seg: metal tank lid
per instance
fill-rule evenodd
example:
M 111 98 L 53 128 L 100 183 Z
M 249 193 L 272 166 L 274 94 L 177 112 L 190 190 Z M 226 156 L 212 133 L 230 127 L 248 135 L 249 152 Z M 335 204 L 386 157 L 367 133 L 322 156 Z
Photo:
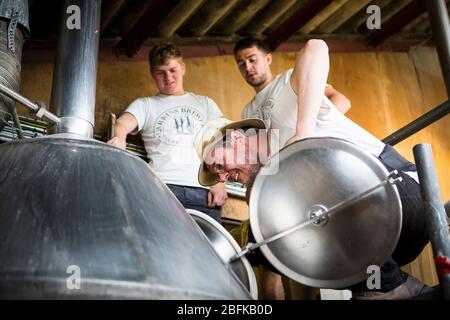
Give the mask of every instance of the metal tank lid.
M 260 247 L 263 254 L 279 271 L 296 281 L 313 287 L 326 288 L 345 288 L 364 280 L 369 276 L 367 268 L 372 265 L 381 267 L 392 253 L 398 242 L 402 223 L 401 204 L 397 188 L 390 183 L 386 183 L 366 197 L 296 231 Z M 316 215 L 329 211 L 333 207 L 363 193 L 386 180 L 389 173 L 383 165 L 372 155 L 361 150 L 348 141 L 334 138 L 309 138 L 297 142 L 282 149 L 279 154 L 279 165 L 278 172 L 267 170 L 265 175 L 259 174 L 256 178 L 251 192 L 249 204 L 250 220 L 255 239 L 258 243 L 311 219 Z

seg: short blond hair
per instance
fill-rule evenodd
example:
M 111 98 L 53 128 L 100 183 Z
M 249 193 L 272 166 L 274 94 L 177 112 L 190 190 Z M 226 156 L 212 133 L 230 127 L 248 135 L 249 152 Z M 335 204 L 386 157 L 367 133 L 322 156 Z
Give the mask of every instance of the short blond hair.
M 149 55 L 149 62 L 151 70 L 154 70 L 158 66 L 166 64 L 168 60 L 173 58 L 178 59 L 182 62 L 182 56 L 181 51 L 178 46 L 170 43 L 165 43 L 156 45 L 150 50 Z

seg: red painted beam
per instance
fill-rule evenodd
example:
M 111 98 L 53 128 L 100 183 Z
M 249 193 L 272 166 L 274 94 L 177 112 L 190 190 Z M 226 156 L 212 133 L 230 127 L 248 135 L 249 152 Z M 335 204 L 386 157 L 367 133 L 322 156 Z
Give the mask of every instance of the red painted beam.
M 376 48 L 368 47 L 366 43 L 362 41 L 327 41 L 330 53 L 347 52 L 372 52 L 387 51 L 391 52 L 402 51 L 408 51 L 411 46 L 423 45 L 424 39 L 418 40 L 410 40 L 386 41 L 381 45 Z M 234 44 L 223 43 L 214 45 L 192 45 L 180 46 L 184 58 L 210 57 L 228 55 L 233 55 Z M 149 47 L 143 47 L 136 52 L 136 54 L 131 57 L 124 55 L 119 55 L 117 51 L 114 47 L 101 45 L 98 54 L 99 61 L 147 61 L 148 57 Z M 55 46 L 42 46 L 40 47 L 24 47 L 22 58 L 22 63 L 53 63 L 55 55 Z M 289 43 L 285 42 L 278 47 L 277 52 L 299 52 L 303 47 L 305 43 Z
M 166 0 L 162 1 L 154 1 L 128 33 L 122 37 L 121 41 L 116 45 L 119 50 L 124 50 L 127 55 L 131 57 L 135 55 L 147 38 L 151 36 L 156 30 L 159 25 L 167 16 L 179 1 L 177 0 Z
M 416 18 L 426 11 L 426 7 L 422 0 L 415 0 L 409 4 L 383 24 L 382 23 L 381 28 L 375 31 L 367 37 L 367 43 L 375 48 L 379 46 L 390 37 Z
M 267 36 L 265 40 L 274 51 L 280 44 L 284 42 L 295 33 L 311 19 L 333 1 L 331 0 L 310 0 L 289 18 L 278 26 L 272 33 Z

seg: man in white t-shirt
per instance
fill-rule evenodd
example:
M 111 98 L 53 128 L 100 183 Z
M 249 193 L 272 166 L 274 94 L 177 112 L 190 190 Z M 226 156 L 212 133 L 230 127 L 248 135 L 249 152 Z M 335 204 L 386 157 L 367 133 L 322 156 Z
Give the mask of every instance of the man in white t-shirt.
M 267 46 L 258 39 L 246 38 L 237 43 L 235 47 L 235 58 L 242 76 L 258 92 L 253 100 L 270 101 L 265 118 L 260 116 L 270 128 L 272 133 L 277 133 L 280 147 L 307 137 L 331 137 L 344 139 L 376 157 L 390 171 L 397 169 L 404 181 L 397 184 L 402 204 L 403 222 L 402 230 L 409 230 L 402 233 L 397 247 L 402 249 L 394 252 L 386 264 L 381 267 L 381 290 L 368 290 L 364 282 L 351 287 L 355 299 L 405 299 L 419 294 L 426 288 L 418 280 L 402 272 L 399 267 L 412 261 L 421 251 L 428 240 L 425 218 L 415 166 L 406 160 L 391 147 L 386 145 L 340 112 L 334 103 L 324 95 L 329 68 L 328 48 L 325 42 L 318 40 L 309 40 L 297 56 L 294 68 L 275 78 L 270 71 L 272 57 Z M 233 157 L 239 150 L 259 146 L 254 137 L 244 135 L 235 129 L 226 144 L 220 143 L 210 150 L 209 154 L 202 153 L 209 148 L 202 148 L 201 159 L 211 158 L 200 166 L 199 179 L 201 184 L 207 185 L 213 181 L 227 181 L 228 179 L 251 185 L 264 161 L 260 159 L 248 159 L 249 154 L 261 155 L 258 150 Z M 252 114 L 260 106 L 250 104 L 244 111 L 244 116 Z M 278 150 L 269 150 L 273 154 Z
M 200 162 L 192 144 L 195 134 L 206 122 L 223 116 L 222 112 L 214 101 L 207 97 L 184 91 L 183 82 L 185 68 L 180 49 L 172 44 L 161 44 L 152 48 L 149 54 L 150 71 L 159 92 L 156 96 L 140 98 L 134 101 L 117 120 L 114 129 L 114 136 L 106 143 L 125 149 L 127 135 L 141 133 L 149 160 L 149 164 L 156 173 L 168 186 L 185 208 L 195 209 L 205 213 L 220 222 L 220 210 L 227 198 L 224 183 L 218 183 L 209 189 L 199 185 L 197 177 L 198 167 Z

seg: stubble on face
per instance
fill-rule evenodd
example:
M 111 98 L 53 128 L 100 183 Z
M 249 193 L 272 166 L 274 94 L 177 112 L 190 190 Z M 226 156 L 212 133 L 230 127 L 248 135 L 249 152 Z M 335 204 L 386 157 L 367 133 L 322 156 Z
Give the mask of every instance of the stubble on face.
M 221 146 L 212 149 L 206 158 L 205 163 L 207 170 L 213 173 L 226 172 L 228 175 L 228 180 L 238 182 L 247 186 L 251 186 L 259 171 L 261 166 L 256 159 L 252 159 L 253 162 L 248 158 L 248 151 L 241 155 L 238 155 L 238 150 Z
M 266 74 L 263 74 L 256 77 L 252 77 L 246 76 L 245 78 L 247 83 L 251 86 L 255 88 L 257 88 L 261 86 L 266 83 L 267 79 L 267 78 Z

